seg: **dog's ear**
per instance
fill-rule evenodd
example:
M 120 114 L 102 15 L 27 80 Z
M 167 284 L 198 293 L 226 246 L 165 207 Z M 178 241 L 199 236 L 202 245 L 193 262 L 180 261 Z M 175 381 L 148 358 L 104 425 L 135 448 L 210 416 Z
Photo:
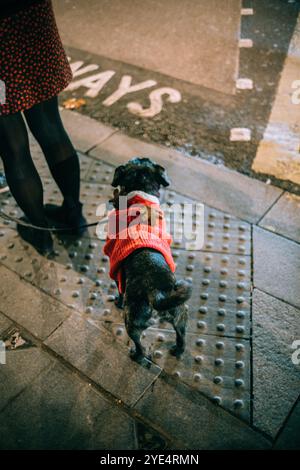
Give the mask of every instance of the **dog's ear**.
M 112 183 L 110 184 L 114 187 L 115 187 L 119 186 L 121 181 L 124 176 L 125 172 L 125 165 L 121 165 L 115 169 L 115 171 Z
M 165 187 L 169 186 L 171 182 L 170 181 L 166 171 L 165 168 L 157 164 L 155 164 L 155 171 L 157 176 L 157 180 L 161 185 Z

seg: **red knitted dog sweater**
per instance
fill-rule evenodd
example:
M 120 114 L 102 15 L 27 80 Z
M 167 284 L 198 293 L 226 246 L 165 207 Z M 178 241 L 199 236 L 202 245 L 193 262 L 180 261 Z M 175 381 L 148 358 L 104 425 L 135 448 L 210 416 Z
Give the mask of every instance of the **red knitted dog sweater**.
M 113 210 L 109 213 L 108 220 L 108 230 L 106 242 L 103 249 L 104 253 L 110 258 L 110 277 L 117 282 L 120 294 L 125 292 L 125 277 L 122 268 L 123 261 L 133 252 L 137 249 L 144 248 L 151 248 L 156 250 L 164 256 L 172 272 L 175 272 L 176 266 L 173 259 L 170 246 L 172 242 L 172 236 L 167 232 L 164 215 L 161 209 L 157 198 L 140 191 L 136 191 L 127 195 L 127 209 Z M 142 217 L 145 212 L 145 206 L 154 211 L 155 216 L 150 224 Z

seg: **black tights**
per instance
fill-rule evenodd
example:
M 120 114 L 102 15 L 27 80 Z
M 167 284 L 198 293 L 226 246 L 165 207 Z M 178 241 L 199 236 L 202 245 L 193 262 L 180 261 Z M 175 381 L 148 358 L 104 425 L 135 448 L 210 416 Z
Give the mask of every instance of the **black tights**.
M 30 151 L 28 134 L 22 114 L 18 113 L 7 116 L 0 116 L 0 155 L 3 161 L 6 178 L 12 194 L 20 207 L 31 222 L 38 225 L 45 225 L 45 218 L 43 204 L 43 189 L 41 180 L 33 162 Z M 80 173 L 79 160 L 75 150 L 64 128 L 59 112 L 57 96 L 49 100 L 35 106 L 24 112 L 25 119 L 32 133 L 41 147 L 52 175 L 64 197 L 64 202 L 67 206 L 74 207 L 79 204 L 80 180 Z

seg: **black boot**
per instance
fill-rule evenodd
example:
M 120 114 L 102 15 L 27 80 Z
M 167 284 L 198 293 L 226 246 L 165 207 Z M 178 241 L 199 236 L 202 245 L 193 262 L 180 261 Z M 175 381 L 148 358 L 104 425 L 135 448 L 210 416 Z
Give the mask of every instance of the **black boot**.
M 17 225 L 17 230 L 21 238 L 25 241 L 30 244 L 43 256 L 49 256 L 54 254 L 53 246 L 53 240 L 50 232 L 44 230 L 40 230 L 18 224 Z M 27 223 L 30 223 L 26 217 L 22 217 L 21 220 Z
M 82 213 L 82 203 L 72 204 L 68 204 L 64 202 L 61 207 L 53 204 L 47 204 L 43 207 L 47 218 L 58 228 L 65 229 L 67 233 L 77 236 L 82 236 L 86 230 L 87 221 Z

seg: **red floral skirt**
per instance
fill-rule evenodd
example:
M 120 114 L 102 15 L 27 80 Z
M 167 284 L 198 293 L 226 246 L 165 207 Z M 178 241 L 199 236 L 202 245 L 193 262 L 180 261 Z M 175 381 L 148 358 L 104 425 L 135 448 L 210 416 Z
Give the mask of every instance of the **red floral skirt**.
M 72 80 L 72 72 L 60 39 L 55 19 L 51 0 L 45 1 L 24 9 L 15 14 L 0 20 L 0 115 L 8 115 L 28 109 L 59 94 Z

